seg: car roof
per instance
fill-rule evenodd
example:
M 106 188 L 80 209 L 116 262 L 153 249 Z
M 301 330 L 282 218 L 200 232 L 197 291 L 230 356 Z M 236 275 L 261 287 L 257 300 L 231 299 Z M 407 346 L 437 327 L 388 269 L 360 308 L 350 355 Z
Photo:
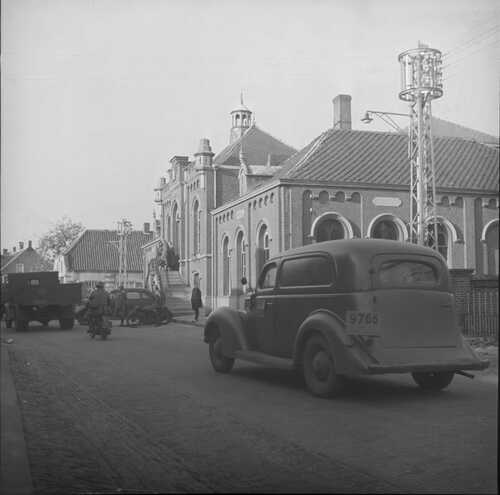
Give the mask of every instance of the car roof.
M 370 257 L 381 254 L 409 254 L 433 256 L 440 257 L 439 253 L 431 248 L 407 242 L 403 242 L 381 239 L 350 239 L 346 240 L 336 240 L 319 242 L 288 250 L 269 260 L 276 261 L 282 258 L 304 253 L 323 252 L 334 256 L 343 255 L 350 255 L 366 257 Z

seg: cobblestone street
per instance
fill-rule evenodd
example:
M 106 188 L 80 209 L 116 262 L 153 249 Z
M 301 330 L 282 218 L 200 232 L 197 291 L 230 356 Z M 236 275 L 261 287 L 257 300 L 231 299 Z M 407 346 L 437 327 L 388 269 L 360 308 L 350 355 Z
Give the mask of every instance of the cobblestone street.
M 109 341 L 91 340 L 82 326 L 70 331 L 37 327 L 21 333 L 3 329 L 2 345 L 7 347 L 11 371 L 17 391 L 35 493 L 142 492 L 347 492 L 351 493 L 398 492 L 455 493 L 459 492 L 496 493 L 496 424 L 497 384 L 489 380 L 458 377 L 447 392 L 430 396 L 421 393 L 406 376 L 360 380 L 345 397 L 329 401 L 308 396 L 299 380 L 286 371 L 238 363 L 231 375 L 216 375 L 210 367 L 206 345 L 202 341 L 202 329 L 188 324 L 174 323 L 163 327 L 114 328 Z

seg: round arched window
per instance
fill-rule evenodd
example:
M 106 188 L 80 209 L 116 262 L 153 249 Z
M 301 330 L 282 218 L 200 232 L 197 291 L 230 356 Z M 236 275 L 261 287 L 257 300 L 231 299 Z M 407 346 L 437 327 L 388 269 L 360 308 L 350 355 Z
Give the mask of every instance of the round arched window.
M 381 220 L 377 222 L 373 229 L 372 233 L 372 237 L 378 239 L 399 240 L 399 235 L 398 230 L 396 225 L 393 221 L 385 219 L 386 220 Z
M 320 222 L 316 230 L 316 242 L 321 242 L 331 240 L 336 240 L 345 238 L 345 233 L 344 228 L 342 224 L 338 219 L 328 218 Z

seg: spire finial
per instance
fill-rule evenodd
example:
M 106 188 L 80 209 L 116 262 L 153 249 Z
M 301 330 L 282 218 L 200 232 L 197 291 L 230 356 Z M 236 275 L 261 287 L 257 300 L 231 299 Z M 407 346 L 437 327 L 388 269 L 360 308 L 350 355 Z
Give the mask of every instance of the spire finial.
M 243 90 L 241 90 L 240 93 L 240 101 L 241 105 L 244 105 L 243 100 Z

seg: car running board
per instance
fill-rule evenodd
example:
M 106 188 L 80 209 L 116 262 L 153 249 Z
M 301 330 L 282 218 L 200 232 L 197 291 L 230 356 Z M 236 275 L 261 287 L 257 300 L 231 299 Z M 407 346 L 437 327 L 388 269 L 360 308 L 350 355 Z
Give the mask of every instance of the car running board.
M 280 368 L 293 369 L 293 360 L 274 356 L 255 351 L 248 351 L 239 350 L 234 352 L 234 358 L 261 364 Z

